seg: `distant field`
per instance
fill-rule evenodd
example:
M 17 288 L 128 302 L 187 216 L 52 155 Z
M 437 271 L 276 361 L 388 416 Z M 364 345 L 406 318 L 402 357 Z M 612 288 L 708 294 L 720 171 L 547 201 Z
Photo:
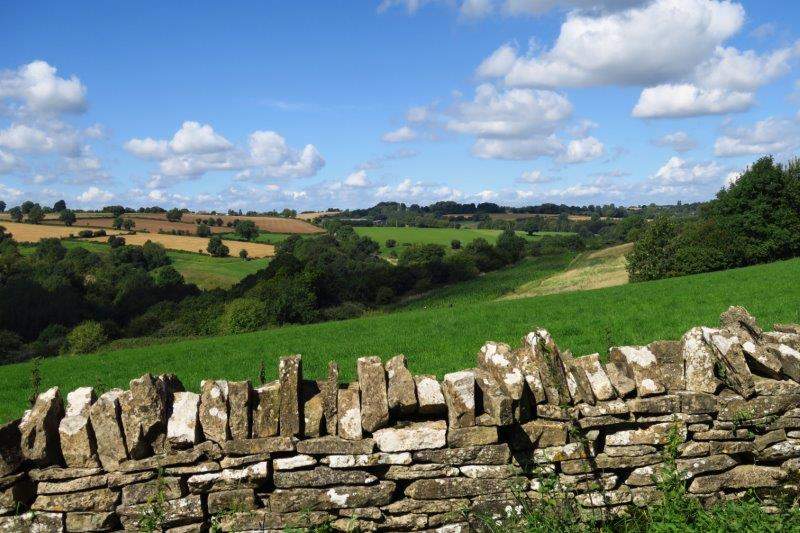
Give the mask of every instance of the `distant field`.
M 205 254 L 209 239 L 200 237 L 160 234 L 138 233 L 131 235 L 124 235 L 126 244 L 142 245 L 148 240 L 162 244 L 167 249 Z M 224 244 L 229 247 L 230 255 L 237 257 L 241 249 L 245 249 L 250 257 L 257 258 L 274 256 L 274 247 L 267 244 L 224 240 Z M 107 240 L 103 238 L 91 239 L 99 242 Z
M 532 213 L 493 213 L 488 214 L 489 218 L 496 220 L 514 220 L 530 218 L 537 216 L 552 218 L 560 216 L 556 214 L 543 214 L 539 215 Z M 568 219 L 574 221 L 586 221 L 592 218 L 588 215 L 568 215 Z M 443 215 L 444 218 L 469 217 L 473 216 L 475 214 L 452 214 L 448 215 Z M 608 217 L 600 217 L 604 219 Z
M 122 217 L 134 219 L 136 231 L 146 231 L 152 233 L 157 233 L 160 231 L 170 231 L 175 230 L 186 231 L 191 235 L 195 235 L 197 226 L 192 222 L 171 222 L 164 219 L 154 219 L 150 218 L 136 217 L 126 215 Z M 91 217 L 84 219 L 79 219 L 79 223 L 94 228 L 112 228 L 114 217 Z M 229 227 L 210 226 L 212 233 L 223 233 L 231 231 Z M 58 221 L 52 221 L 54 225 Z
M 277 244 L 296 234 L 275 233 L 261 232 L 253 242 L 272 244 Z M 235 233 L 225 233 L 221 235 L 223 239 L 243 241 L 244 239 Z M 300 234 L 304 236 L 308 234 Z
M 167 254 L 172 260 L 172 266 L 181 273 L 187 283 L 193 283 L 202 289 L 227 288 L 233 285 L 246 276 L 266 267 L 269 262 L 268 258 L 244 260 L 237 257 L 217 258 L 197 253 L 167 250 Z M 80 247 L 96 253 L 104 254 L 110 252 L 110 247 L 104 243 L 85 240 L 63 240 L 62 244 L 68 249 Z M 34 249 L 33 245 L 24 245 L 21 249 L 23 254 L 32 253 Z
M 227 223 L 237 220 L 252 220 L 260 230 L 275 233 L 298 233 L 302 234 L 319 233 L 324 230 L 305 221 L 291 218 L 251 216 L 207 215 L 191 213 L 183 215 L 181 223 L 189 223 L 194 226 L 197 218 L 221 218 L 223 222 L 222 230 L 230 231 L 230 228 L 226 227 Z M 143 218 L 166 221 L 166 214 L 155 214 L 137 213 L 124 216 L 136 219 Z
M 365 355 L 388 357 L 401 352 L 408 357 L 410 368 L 416 373 L 442 374 L 474 365 L 476 354 L 484 341 L 493 340 L 519 345 L 521 337 L 537 325 L 550 330 L 558 344 L 578 355 L 605 351 L 611 345 L 642 344 L 658 339 L 677 339 L 693 325 L 717 325 L 719 314 L 732 305 L 744 305 L 767 327 L 776 322 L 800 322 L 800 259 L 746 268 L 586 291 L 500 301 L 439 307 L 302 326 L 292 326 L 240 335 L 208 338 L 79 356 L 48 358 L 41 363 L 42 389 L 59 384 L 64 393 L 79 386 L 100 384 L 102 388 L 127 387 L 129 380 L 146 372 L 176 372 L 190 390 L 198 390 L 200 379 L 257 379 L 260 360 L 265 360 L 268 379 L 275 379 L 278 357 L 301 352 L 305 374 L 309 379 L 324 377 L 328 360 L 339 361 L 343 381 L 355 378 L 355 360 Z M 20 416 L 28 396 L 32 362 L 0 366 L 0 420 Z
M 438 244 L 450 248 L 452 240 L 459 240 L 463 246 L 478 238 L 483 238 L 491 243 L 495 243 L 496 239 L 503 232 L 499 230 L 482 229 L 428 228 L 405 227 L 355 227 L 355 231 L 360 235 L 369 237 L 381 244 L 381 254 L 387 254 L 391 249 L 386 247 L 385 242 L 389 239 L 397 240 L 397 247 L 393 249 L 399 254 L 402 250 L 405 243 L 416 244 Z M 558 234 L 553 232 L 541 232 L 530 236 L 523 232 L 516 232 L 521 236 L 532 241 L 544 235 L 553 235 Z
M 320 212 L 299 213 L 296 218 L 301 220 L 310 221 L 320 217 L 330 216 L 337 215 L 341 213 L 340 211 L 318 211 Z
M 530 281 L 516 288 L 505 297 L 512 298 L 530 297 L 556 293 L 587 290 L 626 284 L 629 279 L 625 256 L 632 248 L 634 244 L 628 243 L 600 250 L 582 253 L 571 262 L 566 269 L 546 277 Z
M 17 242 L 37 242 L 42 239 L 47 238 L 63 238 L 78 234 L 82 230 L 89 229 L 91 230 L 96 228 L 74 226 L 70 227 L 63 226 L 39 225 L 1 221 L 0 223 L 13 237 Z M 106 232 L 110 234 L 116 234 L 120 232 L 113 230 Z

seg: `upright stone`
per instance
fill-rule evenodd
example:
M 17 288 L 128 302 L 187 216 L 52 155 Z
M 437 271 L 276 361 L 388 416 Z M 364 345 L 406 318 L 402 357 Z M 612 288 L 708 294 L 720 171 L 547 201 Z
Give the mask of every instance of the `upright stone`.
M 96 438 L 98 458 L 106 471 L 116 470 L 120 463 L 128 458 L 127 451 L 121 419 L 121 408 L 118 400 L 124 392 L 120 389 L 111 389 L 100 396 L 90 408 L 90 421 Z
M 750 370 L 747 364 L 742 346 L 738 338 L 734 335 L 716 330 L 704 329 L 703 333 L 705 338 L 713 347 L 723 369 L 722 378 L 729 387 L 745 398 L 752 396 L 755 391 L 755 384 Z
M 476 383 L 482 394 L 483 404 L 484 409 L 490 420 L 492 425 L 503 426 L 514 424 L 513 400 L 505 393 L 503 388 L 489 371 L 482 368 L 476 368 L 474 374 Z
M 475 373 L 471 370 L 466 370 L 445 375 L 443 385 L 443 393 L 447 407 L 448 415 L 449 427 L 454 428 L 460 428 L 474 426 L 476 418 L 475 407 Z
M 592 392 L 596 399 L 600 401 L 612 400 L 616 397 L 613 386 L 599 359 L 599 354 L 595 353 L 582 357 L 574 358 L 573 363 L 577 369 L 583 370 L 587 378 Z
M 172 448 L 182 448 L 191 447 L 198 443 L 200 439 L 199 408 L 200 402 L 200 395 L 190 392 L 176 392 L 173 396 L 172 412 L 167 424 L 167 438 L 169 443 Z
M 604 368 L 608 377 L 612 384 L 617 395 L 622 399 L 636 391 L 636 382 L 627 375 L 627 365 L 624 363 L 611 362 L 605 363 Z
M 370 433 L 387 425 L 389 419 L 386 376 L 383 365 L 379 357 L 360 357 L 357 362 L 358 380 L 361 393 L 361 410 L 362 426 L 364 430 Z
M 567 386 L 574 403 L 587 403 L 594 405 L 596 400 L 592 391 L 591 385 L 585 372 L 574 364 L 574 358 L 569 350 L 559 353 L 566 373 L 567 381 Z
M 684 373 L 686 390 L 694 392 L 714 393 L 718 387 L 719 381 L 715 378 L 714 369 L 715 355 L 704 339 L 702 328 L 696 326 L 684 334 L 682 338 L 682 352 L 684 363 Z
M 609 357 L 611 361 L 625 364 L 630 372 L 629 377 L 632 377 L 636 384 L 637 393 L 639 397 L 645 397 L 665 393 L 665 389 L 655 355 L 646 347 L 640 346 L 624 346 L 622 347 L 611 348 Z
M 390 410 L 398 414 L 406 415 L 415 412 L 417 408 L 417 399 L 415 383 L 411 373 L 407 367 L 406 359 L 404 355 L 397 355 L 386 362 L 386 374 L 388 378 L 388 405 Z
M 488 372 L 500 386 L 505 395 L 516 401 L 521 399 L 525 385 L 523 372 L 515 363 L 515 357 L 510 347 L 505 343 L 487 342 L 481 349 L 478 355 L 478 367 Z
M 19 429 L 21 437 L 21 450 L 23 457 L 41 467 L 61 463 L 61 452 L 59 442 L 59 424 L 64 415 L 64 410 L 58 387 L 54 387 L 38 395 L 32 408 L 26 411 L 19 425 Z
M 91 406 L 95 400 L 94 390 L 90 387 L 81 387 L 67 394 L 67 404 L 66 415 L 59 424 L 59 435 L 62 454 L 67 466 L 71 468 L 92 468 L 98 466 L 95 436 L 89 420 Z
M 338 391 L 338 403 L 337 407 L 338 417 L 338 429 L 337 433 L 340 438 L 351 440 L 361 440 L 363 431 L 361 420 L 362 420 L 359 396 L 359 390 L 349 389 L 343 389 Z
M 732 306 L 720 315 L 720 327 L 736 335 L 743 344 L 748 341 L 756 343 L 760 341 L 764 331 L 759 327 L 755 318 L 744 307 L 738 306 Z
M 252 388 L 249 380 L 244 381 L 228 382 L 228 400 L 229 408 L 228 413 L 230 434 L 232 439 L 236 440 L 249 438 L 251 434 L 251 418 L 250 409 L 252 392 Z
M 570 403 L 571 399 L 567 383 L 566 372 L 558 348 L 547 330 L 538 329 L 526 335 L 525 340 L 531 351 L 531 357 L 539 374 L 548 404 L 559 405 Z
M 199 417 L 205 439 L 220 443 L 229 440 L 230 436 L 229 427 L 228 403 L 229 389 L 228 382 L 223 380 L 202 380 L 201 385 Z
M 327 378 L 321 387 L 322 400 L 326 431 L 328 435 L 333 435 L 337 434 L 337 417 L 338 395 L 339 368 L 336 362 L 331 361 L 328 365 L 328 373 Z
M 254 402 L 252 434 L 254 438 L 272 437 L 278 435 L 279 431 L 280 407 L 280 382 L 276 380 L 268 383 L 254 390 Z
M 307 437 L 320 437 L 323 433 L 324 414 L 323 409 L 322 395 L 319 386 L 316 382 L 307 380 L 303 382 L 301 395 L 303 406 L 304 424 L 303 422 L 304 435 Z
M 783 372 L 793 380 L 800 383 L 800 353 L 797 349 L 785 344 L 779 344 L 773 353 L 777 356 L 781 363 Z
M 139 378 L 130 381 L 130 389 L 124 392 L 119 399 L 121 410 L 121 418 L 129 454 L 131 458 L 136 459 L 147 457 L 153 453 L 153 446 L 161 437 L 166 435 L 167 405 L 166 391 L 164 382 L 148 373 Z
M 445 400 L 442 391 L 441 385 L 434 375 L 419 375 L 414 377 L 414 381 L 416 386 L 416 392 L 419 405 L 418 408 L 419 413 L 425 415 L 432 415 L 444 413 L 446 409 Z
M 279 364 L 280 396 L 280 435 L 285 436 L 302 436 L 301 424 L 302 420 L 300 398 L 300 390 L 302 378 L 302 367 L 300 354 L 281 358 Z
M 684 361 L 682 353 L 682 343 L 679 341 L 667 341 L 663 340 L 650 343 L 647 347 L 654 355 L 659 369 L 663 384 L 669 392 L 686 390 L 684 372 Z
M 15 472 L 21 464 L 22 460 L 22 455 L 20 447 L 21 437 L 19 428 L 20 420 L 18 419 L 0 425 L 0 477 L 6 476 Z

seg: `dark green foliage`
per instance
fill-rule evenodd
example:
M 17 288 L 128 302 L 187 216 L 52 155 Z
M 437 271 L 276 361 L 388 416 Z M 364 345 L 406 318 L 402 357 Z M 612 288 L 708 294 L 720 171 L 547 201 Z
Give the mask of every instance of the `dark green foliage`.
M 461 241 L 457 239 L 453 239 L 451 242 L 451 247 L 453 250 L 457 250 L 461 249 Z
M 184 278 L 174 267 L 167 265 L 155 270 L 153 274 L 154 280 L 156 287 L 164 289 L 169 288 L 178 287 L 184 284 Z
M 112 250 L 116 248 L 121 247 L 125 245 L 125 241 L 124 237 L 120 237 L 112 235 L 108 237 L 108 243 L 112 249 Z
M 65 226 L 72 226 L 76 222 L 77 218 L 75 214 L 72 210 L 64 209 L 60 211 L 59 220 L 65 224 Z
M 699 216 L 689 219 L 663 216 L 657 219 L 643 230 L 633 227 L 630 231 L 640 231 L 640 235 L 628 259 L 631 281 L 641 281 L 732 268 L 768 262 L 800 255 L 800 162 L 794 161 L 785 166 L 775 163 L 771 157 L 764 157 L 746 170 L 734 184 L 720 191 L 716 198 L 701 208 Z
M 40 204 L 36 204 L 31 207 L 27 214 L 26 219 L 27 222 L 33 224 L 39 224 L 44 218 L 45 213 L 39 205 Z
M 220 236 L 215 235 L 210 238 L 208 243 L 207 250 L 210 255 L 214 257 L 225 257 L 229 255 L 229 249 L 223 242 Z
M 7 206 L 6 202 L 0 200 L 0 213 L 4 212 Z
M 220 319 L 220 332 L 223 334 L 238 334 L 256 330 L 265 327 L 268 323 L 268 317 L 266 312 L 264 303 L 256 298 L 239 298 L 233 300 L 225 306 L 225 310 Z
M 507 229 L 498 237 L 497 244 L 498 251 L 504 256 L 507 263 L 513 263 L 519 260 L 523 255 L 526 243 L 526 240 L 521 237 L 517 236 L 515 231 L 511 229 Z
M 133 219 L 129 218 L 125 218 L 122 222 L 122 228 L 129 231 L 135 228 L 135 222 Z
M 0 359 L 3 363 L 12 361 L 15 355 L 23 345 L 23 339 L 17 334 L 12 331 L 2 329 L 0 332 Z
M 53 212 L 62 212 L 62 211 L 66 210 L 66 203 L 63 199 L 55 202 L 52 209 Z
M 387 239 L 385 242 L 385 246 L 388 248 L 393 248 L 397 246 L 397 241 L 394 239 Z
M 241 249 L 239 253 L 239 257 L 242 259 L 247 260 L 248 258 L 248 253 L 246 249 Z
M 80 324 L 71 330 L 67 336 L 67 348 L 69 352 L 73 354 L 90 353 L 95 351 L 108 341 L 108 337 L 103 327 L 100 323 L 93 321 L 87 321 Z
M 202 237 L 210 237 L 211 235 L 211 230 L 209 226 L 205 223 L 201 223 L 197 225 L 196 232 L 197 236 Z
M 122 218 L 120 216 L 116 216 L 112 221 L 112 226 L 113 228 L 118 230 L 122 228 L 123 222 Z
M 183 215 L 183 211 L 177 208 L 171 208 L 166 214 L 166 219 L 172 222 L 176 222 L 180 221 Z
M 258 237 L 259 232 L 258 228 L 255 223 L 251 220 L 242 220 L 236 222 L 234 226 L 236 234 L 240 236 L 244 239 L 248 241 L 252 240 Z
M 23 214 L 21 208 L 18 206 L 16 206 L 11 208 L 8 212 L 12 221 L 17 223 L 21 222 L 23 218 Z

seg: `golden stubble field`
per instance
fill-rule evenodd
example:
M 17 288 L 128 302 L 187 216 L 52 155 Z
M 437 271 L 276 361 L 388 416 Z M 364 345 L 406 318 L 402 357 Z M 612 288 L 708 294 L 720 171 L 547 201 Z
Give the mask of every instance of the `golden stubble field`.
M 16 223 L 0 220 L 0 226 L 5 227 L 15 240 L 19 242 L 37 242 L 42 239 L 49 238 L 66 238 L 71 236 L 75 236 L 82 230 L 96 230 L 97 228 L 79 226 L 65 227 L 67 226 L 40 225 Z M 119 234 L 120 232 L 113 230 L 107 230 L 107 234 Z
M 133 245 L 142 245 L 149 240 L 161 244 L 167 249 L 207 254 L 206 248 L 210 239 L 201 237 L 158 234 L 139 233 L 130 235 L 123 235 L 126 244 Z M 268 244 L 225 240 L 224 244 L 229 248 L 231 256 L 237 256 L 242 249 L 247 250 L 248 256 L 254 258 L 272 257 L 275 253 L 274 246 Z M 108 240 L 102 237 L 91 239 L 97 242 L 104 242 Z

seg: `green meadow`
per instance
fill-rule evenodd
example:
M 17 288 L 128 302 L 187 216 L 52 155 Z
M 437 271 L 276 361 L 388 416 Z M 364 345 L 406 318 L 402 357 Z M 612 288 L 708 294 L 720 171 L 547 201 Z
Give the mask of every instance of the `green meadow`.
M 693 325 L 716 325 L 719 314 L 731 305 L 744 305 L 767 327 L 776 322 L 800 322 L 800 259 L 751 267 L 600 289 L 510 300 L 486 301 L 492 295 L 472 284 L 473 297 L 427 308 L 371 316 L 345 321 L 285 327 L 240 335 L 205 338 L 77 356 L 62 356 L 43 360 L 40 365 L 43 389 L 57 384 L 65 392 L 82 385 L 93 385 L 101 391 L 111 387 L 126 387 L 129 380 L 144 373 L 176 373 L 190 390 L 197 390 L 202 378 L 257 379 L 260 361 L 265 361 L 268 379 L 275 378 L 279 356 L 302 353 L 306 378 L 324 377 L 328 360 L 337 360 L 343 379 L 354 379 L 356 358 L 366 355 L 390 356 L 404 352 L 414 373 L 442 374 L 473 365 L 480 346 L 487 340 L 505 341 L 517 347 L 522 336 L 536 325 L 550 329 L 560 347 L 579 355 L 606 351 L 610 345 L 643 344 L 658 339 L 677 339 Z M 0 367 L 0 420 L 20 416 L 31 391 L 30 380 L 33 361 Z

